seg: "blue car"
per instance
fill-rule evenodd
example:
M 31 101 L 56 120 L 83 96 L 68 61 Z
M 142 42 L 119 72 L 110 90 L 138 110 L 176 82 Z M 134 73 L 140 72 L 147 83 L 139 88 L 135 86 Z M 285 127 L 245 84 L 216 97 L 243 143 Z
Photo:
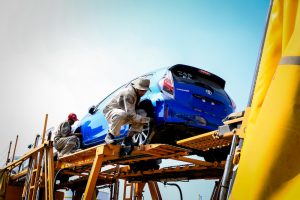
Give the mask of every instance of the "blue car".
M 133 140 L 134 144 L 159 143 L 175 144 L 177 140 L 186 138 L 217 129 L 221 125 L 224 118 L 235 110 L 235 104 L 224 90 L 225 85 L 225 81 L 221 78 L 205 70 L 194 67 L 181 64 L 178 64 L 173 66 L 160 69 L 142 76 L 151 80 L 150 89 L 141 99 L 138 107 L 145 110 L 149 117 L 153 118 L 152 122 L 145 125 L 141 133 L 134 135 Z M 117 89 L 95 106 L 91 106 L 88 113 L 80 122 L 76 132 L 82 132 L 82 147 L 85 148 L 99 144 L 104 143 L 104 139 L 108 130 L 108 124 L 102 112 L 104 108 L 119 91 L 131 83 L 132 80 Z M 119 139 L 125 138 L 130 125 L 124 125 L 121 129 Z

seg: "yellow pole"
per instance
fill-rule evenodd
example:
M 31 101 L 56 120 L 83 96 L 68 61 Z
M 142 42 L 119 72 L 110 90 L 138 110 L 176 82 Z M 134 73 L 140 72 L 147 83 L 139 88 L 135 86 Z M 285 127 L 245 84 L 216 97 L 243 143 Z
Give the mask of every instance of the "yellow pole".
M 14 161 L 15 153 L 18 141 L 18 135 L 17 135 L 15 144 L 12 158 L 12 163 Z
M 8 152 L 6 162 L 6 166 L 9 162 L 9 157 L 12 143 L 12 141 L 10 141 L 9 149 Z
M 47 154 L 48 165 L 47 163 L 48 171 L 48 177 L 49 199 L 50 200 L 54 199 L 53 195 L 54 179 L 54 167 L 53 154 L 53 150 L 52 141 L 51 143 L 47 148 L 48 156 Z
M 137 182 L 139 183 L 135 183 L 135 196 L 134 198 L 138 200 L 142 200 L 142 196 L 144 185 L 145 187 L 145 182 Z
M 39 155 L 36 170 L 36 175 L 34 180 L 33 178 L 34 183 L 33 194 L 33 198 L 34 200 L 36 196 L 36 192 L 38 188 L 39 187 L 37 182 L 38 182 L 39 177 L 41 169 L 42 159 L 43 161 L 44 152 L 45 148 L 44 148 L 38 153 Z M 42 142 L 40 143 L 44 144 L 44 140 L 47 127 L 48 115 L 49 114 L 46 114 L 45 119 L 43 133 L 42 138 Z M 47 167 L 46 165 L 45 168 Z
M 44 143 L 45 135 L 47 127 L 48 115 L 49 114 L 46 114 L 45 119 L 43 132 L 42 139 L 42 145 Z
M 84 196 L 84 200 L 88 200 L 92 199 L 93 194 L 96 184 L 96 183 L 100 169 L 101 169 L 102 162 L 104 157 L 104 146 L 101 146 L 97 148 L 96 153 L 95 159 L 93 163 L 92 169 L 91 169 L 88 181 L 85 189 Z

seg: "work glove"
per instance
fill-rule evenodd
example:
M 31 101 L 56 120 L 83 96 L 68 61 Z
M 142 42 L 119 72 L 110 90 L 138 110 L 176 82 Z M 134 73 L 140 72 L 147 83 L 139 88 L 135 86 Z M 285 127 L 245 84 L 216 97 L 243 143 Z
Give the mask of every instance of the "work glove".
M 78 137 L 82 137 L 82 133 L 74 133 L 74 135 Z

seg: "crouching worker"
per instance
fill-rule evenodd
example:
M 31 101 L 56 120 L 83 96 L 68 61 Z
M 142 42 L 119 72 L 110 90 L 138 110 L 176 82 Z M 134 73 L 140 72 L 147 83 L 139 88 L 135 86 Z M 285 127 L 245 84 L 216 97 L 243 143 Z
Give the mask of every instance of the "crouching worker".
M 104 139 L 107 144 L 116 144 L 117 142 L 114 138 L 120 135 L 120 130 L 121 126 L 127 124 L 131 124 L 127 137 L 124 140 L 124 146 L 132 146 L 132 139 L 133 135 L 142 131 L 144 124 L 149 123 L 150 119 L 145 111 L 141 109 L 136 109 L 141 97 L 149 90 L 150 80 L 143 77 L 141 77 L 129 83 L 129 85 L 119 92 L 104 109 L 103 112 L 108 122 L 109 126 L 109 131 Z M 132 151 L 125 153 L 128 154 Z
M 72 113 L 70 113 L 67 120 L 62 122 L 58 127 L 55 134 L 54 139 L 54 146 L 58 152 L 58 157 L 61 157 L 75 152 L 79 149 L 80 145 L 80 141 L 79 137 L 81 137 L 81 133 L 72 133 L 72 129 L 71 126 L 76 122 L 74 121 L 78 121 L 76 114 Z

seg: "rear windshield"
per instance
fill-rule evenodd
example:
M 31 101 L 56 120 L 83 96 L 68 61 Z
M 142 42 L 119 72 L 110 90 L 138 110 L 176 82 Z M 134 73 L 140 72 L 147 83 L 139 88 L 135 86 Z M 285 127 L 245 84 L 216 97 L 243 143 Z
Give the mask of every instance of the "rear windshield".
M 220 88 L 224 89 L 225 85 L 225 81 L 221 78 L 211 73 L 204 70 L 189 66 L 183 65 L 176 65 L 170 68 L 170 69 L 172 73 L 175 80 L 175 81 L 198 85 L 201 86 L 208 85 L 215 88 Z

